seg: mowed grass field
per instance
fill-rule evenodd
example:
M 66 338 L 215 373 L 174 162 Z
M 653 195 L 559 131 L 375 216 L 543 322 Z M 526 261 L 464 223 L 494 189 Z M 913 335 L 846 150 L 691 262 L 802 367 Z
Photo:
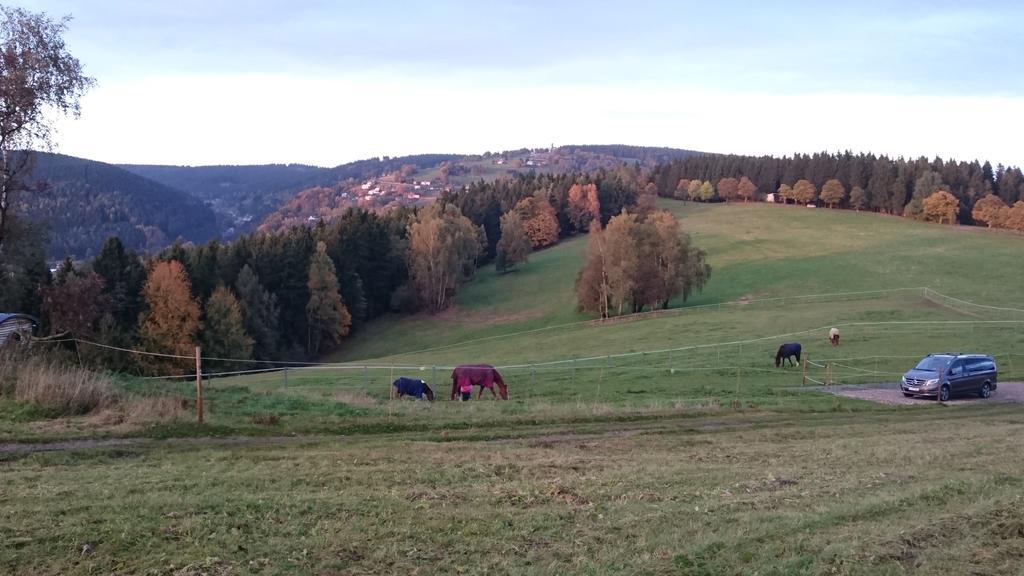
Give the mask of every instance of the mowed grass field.
M 892 382 L 921 355 L 938 349 L 995 353 L 1004 379 L 1024 379 L 1024 314 L 955 302 L 911 288 L 925 286 L 949 296 L 998 308 L 1019 308 L 1021 236 L 924 224 L 870 214 L 766 205 L 699 205 L 667 202 L 715 267 L 708 287 L 683 310 L 654 318 L 594 325 L 574 309 L 573 285 L 587 239 L 574 239 L 533 255 L 530 263 L 510 275 L 484 270 L 460 294 L 455 309 L 440 315 L 384 319 L 365 328 L 331 359 L 345 364 L 215 379 L 207 384 L 207 424 L 176 423 L 131 432 L 148 437 L 200 436 L 166 440 L 140 438 L 119 447 L 31 453 L 22 448 L 0 451 L 0 574 L 915 574 L 1019 574 L 1024 551 L 1023 450 L 1016 441 L 1024 424 L 1019 404 L 884 406 L 804 389 L 802 369 L 772 367 L 773 350 L 786 339 L 803 341 L 811 379 L 848 383 Z M 448 365 L 482 361 L 504 366 L 512 401 L 428 402 L 388 400 L 390 379 L 404 374 L 426 378 L 446 398 Z M 0 409 L 0 441 L 120 435 L 85 419 L 45 422 Z M 137 393 L 194 394 L 190 383 L 126 380 L 121 384 Z M 831 348 L 824 335 L 833 324 L 843 331 L 842 347 Z
M 250 443 L 211 441 L 180 442 L 5 458 L 0 496 L 0 571 L 6 574 L 663 574 L 667 575 L 746 574 L 1019 574 L 1024 547 L 1024 452 L 1016 440 L 1024 431 L 1024 414 L 1017 406 L 993 405 L 941 410 L 796 415 L 734 414 L 532 430 L 508 429 L 509 438 L 483 438 L 467 433 L 311 438 Z

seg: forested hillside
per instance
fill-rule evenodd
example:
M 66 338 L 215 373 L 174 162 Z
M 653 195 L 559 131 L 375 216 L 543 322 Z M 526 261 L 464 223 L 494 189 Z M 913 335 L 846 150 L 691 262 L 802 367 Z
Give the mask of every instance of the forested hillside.
M 215 213 L 201 201 L 180 191 L 136 175 L 113 165 L 62 155 L 41 153 L 37 155 L 33 180 L 37 181 L 39 190 L 19 193 L 15 197 L 15 212 L 30 220 L 46 225 L 50 232 L 49 257 L 58 258 L 68 255 L 78 258 L 93 258 L 108 237 L 117 235 L 128 248 L 143 250 L 160 250 L 178 238 L 201 243 L 220 235 Z
M 331 168 L 294 164 L 223 166 L 189 166 L 123 165 L 126 170 L 186 192 L 211 204 L 215 210 L 226 218 L 233 230 L 226 230 L 227 235 L 247 231 L 255 227 L 269 214 L 304 190 L 324 186 L 331 186 L 347 180 L 363 180 L 410 165 L 422 170 L 461 156 L 446 154 L 426 154 L 416 156 L 373 158 L 344 164 Z

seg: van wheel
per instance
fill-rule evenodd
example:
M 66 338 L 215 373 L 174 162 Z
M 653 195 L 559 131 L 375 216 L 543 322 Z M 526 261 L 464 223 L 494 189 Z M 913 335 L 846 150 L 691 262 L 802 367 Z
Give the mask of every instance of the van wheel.
M 989 398 L 991 395 L 991 387 L 989 383 L 985 381 L 978 395 L 982 398 Z
M 948 385 L 943 385 L 940 390 L 938 397 L 938 401 L 945 402 L 949 400 L 950 396 L 950 389 Z

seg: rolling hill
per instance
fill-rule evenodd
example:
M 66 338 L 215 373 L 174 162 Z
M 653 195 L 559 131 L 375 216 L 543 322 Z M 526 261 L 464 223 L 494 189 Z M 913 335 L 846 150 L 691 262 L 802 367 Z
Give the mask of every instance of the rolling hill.
M 662 199 L 661 205 L 673 211 L 699 247 L 706 249 L 713 272 L 705 290 L 686 304 L 692 306 L 802 295 L 885 290 L 924 286 L 952 296 L 994 305 L 1015 306 L 1020 273 L 1016 264 L 1023 239 L 1012 233 L 928 224 L 874 214 L 762 204 L 697 204 Z M 501 275 L 484 268 L 458 295 L 454 309 L 436 316 L 388 317 L 368 324 L 331 359 L 347 361 L 370 359 L 418 363 L 454 362 L 481 357 L 496 363 L 511 363 L 620 352 L 624 349 L 655 350 L 673 344 L 731 340 L 747 335 L 765 335 L 812 327 L 841 319 L 919 317 L 945 313 L 918 297 L 892 296 L 896 299 L 852 313 L 845 305 L 817 305 L 812 314 L 793 306 L 743 308 L 759 313 L 744 315 L 734 311 L 697 311 L 689 315 L 611 325 L 597 330 L 580 324 L 560 330 L 549 328 L 588 319 L 575 311 L 574 284 L 587 240 L 581 236 L 532 255 L 529 263 L 513 273 Z M 718 314 L 722 319 L 708 321 L 707 330 L 692 330 L 692 322 L 706 314 Z M 447 346 L 444 350 L 415 353 Z M 521 334 L 541 328 L 545 332 Z
M 526 149 L 478 155 L 430 154 L 365 159 L 328 168 L 304 165 L 183 166 L 143 165 L 121 165 L 126 170 L 188 193 L 210 204 L 230 227 L 223 231 L 227 237 L 253 230 L 263 222 L 265 229 L 277 229 L 305 221 L 311 217 L 328 219 L 354 205 L 380 209 L 397 203 L 398 187 L 416 194 L 416 200 L 432 198 L 446 188 L 457 188 L 479 179 L 489 180 L 525 171 L 554 172 L 591 171 L 603 168 L 613 168 L 623 163 L 638 164 L 645 167 L 699 153 L 691 150 L 619 145 L 572 145 L 549 149 Z M 372 187 L 361 189 L 361 183 L 386 179 L 384 194 L 378 198 L 366 195 Z M 420 190 L 420 182 L 431 182 Z
M 200 200 L 179 190 L 142 177 L 110 164 L 63 155 L 39 153 L 32 179 L 47 183 L 44 191 L 18 194 L 15 198 L 15 211 L 29 218 L 46 224 L 50 230 L 51 243 L 49 253 L 55 259 L 68 255 L 82 259 L 95 256 L 108 236 L 119 236 L 127 247 L 142 250 L 160 250 L 178 238 L 196 242 L 203 242 L 220 236 L 220 226 L 214 211 Z

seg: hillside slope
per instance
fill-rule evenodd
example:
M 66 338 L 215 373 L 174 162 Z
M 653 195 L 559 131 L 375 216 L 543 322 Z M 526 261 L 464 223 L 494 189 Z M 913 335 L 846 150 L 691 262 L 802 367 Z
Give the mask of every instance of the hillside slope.
M 730 204 L 710 205 L 662 201 L 662 206 L 675 212 L 698 246 L 706 250 L 714 272 L 705 290 L 686 305 L 705 305 L 739 300 L 927 286 L 949 295 L 990 304 L 1015 306 L 1020 275 L 1018 262 L 1023 239 L 1015 234 L 929 224 L 873 214 L 759 204 Z M 349 360 L 397 356 L 400 361 L 458 361 L 483 352 L 489 361 L 516 362 L 663 347 L 666 338 L 675 343 L 686 341 L 696 317 L 685 315 L 657 321 L 664 325 L 656 331 L 650 320 L 600 328 L 599 332 L 572 329 L 502 338 L 506 335 L 584 320 L 575 310 L 574 285 L 587 239 L 575 238 L 535 254 L 521 270 L 504 276 L 485 268 L 459 295 L 454 309 L 436 316 L 392 317 L 375 321 L 355 335 L 332 359 Z M 879 319 L 918 317 L 939 313 L 932 305 L 897 294 L 892 301 L 875 307 L 817 305 L 812 313 L 801 315 L 792 306 L 782 314 L 766 313 L 757 318 L 743 316 L 707 323 L 701 337 L 713 332 L 724 341 L 761 332 L 767 334 L 850 316 Z M 413 352 L 485 338 L 500 338 L 421 354 Z
M 50 257 L 58 258 L 68 255 L 83 259 L 95 256 L 108 236 L 119 236 L 127 247 L 142 250 L 159 250 L 179 238 L 201 243 L 220 235 L 215 213 L 201 201 L 181 191 L 142 177 L 110 164 L 63 155 L 42 153 L 37 156 L 33 179 L 47 183 L 44 191 L 17 194 L 15 201 L 15 211 L 31 219 L 45 223 L 51 231 Z

